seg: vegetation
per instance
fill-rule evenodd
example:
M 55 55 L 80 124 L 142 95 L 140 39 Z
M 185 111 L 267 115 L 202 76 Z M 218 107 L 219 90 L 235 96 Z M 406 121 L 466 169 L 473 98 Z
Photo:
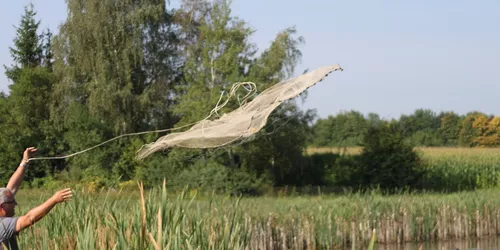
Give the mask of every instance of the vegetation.
M 335 249 L 349 248 L 366 249 L 375 232 L 376 245 L 455 239 L 498 235 L 500 219 L 500 202 L 497 198 L 498 189 L 488 189 L 444 195 L 440 194 L 417 194 L 401 193 L 391 196 L 384 196 L 375 190 L 365 193 L 350 193 L 339 196 L 320 195 L 316 196 L 295 196 L 282 193 L 279 197 L 242 198 L 204 194 L 194 190 L 188 190 L 178 195 L 167 192 L 166 188 L 155 188 L 142 195 L 136 185 L 135 189 L 90 193 L 80 190 L 74 200 L 57 208 L 43 220 L 18 236 L 20 246 L 24 249 L 211 249 Z M 45 191 L 21 191 L 17 196 L 23 213 L 47 195 Z
M 179 127 L 199 120 L 206 116 L 218 100 L 221 90 L 227 90 L 234 82 L 252 80 L 260 91 L 292 75 L 302 55 L 299 47 L 305 42 L 294 27 L 284 28 L 267 48 L 261 50 L 249 41 L 254 32 L 245 21 L 231 14 L 230 2 L 225 0 L 209 1 L 183 0 L 179 9 L 168 8 L 166 1 L 121 1 L 117 4 L 95 0 L 82 2 L 71 0 L 67 2 L 69 16 L 54 37 L 50 31 L 40 32 L 33 5 L 27 6 L 10 49 L 14 64 L 6 68 L 6 73 L 11 81 L 10 92 L 0 94 L 0 159 L 4 163 L 0 168 L 0 180 L 6 182 L 23 149 L 35 145 L 43 156 L 64 155 L 81 150 L 126 133 Z M 166 177 L 171 188 L 181 189 L 187 185 L 194 188 L 205 188 L 235 194 L 261 194 L 271 187 L 296 186 L 327 186 L 333 188 L 368 188 L 381 185 L 383 189 L 404 188 L 457 190 L 496 185 L 491 182 L 496 178 L 479 177 L 474 183 L 458 178 L 452 182 L 436 179 L 440 168 L 429 169 L 424 165 L 445 163 L 423 162 L 412 150 L 413 146 L 432 146 L 453 145 L 490 147 L 498 145 L 500 132 L 499 118 L 475 112 L 462 116 L 449 112 L 436 114 L 429 110 L 416 110 L 414 114 L 390 121 L 382 120 L 375 114 L 364 115 L 354 111 L 343 113 L 313 122 L 316 117 L 312 110 L 301 111 L 293 101 L 281 106 L 272 114 L 266 127 L 254 138 L 241 144 L 214 150 L 173 150 L 165 154 L 158 153 L 142 162 L 135 160 L 135 152 L 141 146 L 164 134 L 152 134 L 122 139 L 87 153 L 65 160 L 36 162 L 26 177 L 32 187 L 52 186 L 54 182 L 83 183 L 98 188 L 116 183 L 140 180 L 148 187 L 156 186 Z M 302 153 L 310 146 L 365 146 L 361 156 L 332 155 L 309 156 Z M 229 111 L 238 105 L 234 99 L 223 112 Z M 394 138 L 389 130 L 398 131 Z
M 415 184 L 412 188 L 430 191 L 450 192 L 486 188 L 497 187 L 500 182 L 499 174 L 500 168 L 500 148 L 437 148 L 419 147 L 414 150 L 419 156 L 421 162 L 418 170 L 421 175 L 419 183 Z M 343 148 L 334 147 L 332 148 L 308 148 L 307 155 L 318 162 L 323 162 L 328 159 L 331 164 L 323 163 L 324 166 L 330 169 L 332 173 L 345 176 L 343 186 L 355 186 L 357 175 L 351 176 L 352 170 L 352 159 L 357 159 L 363 150 L 361 147 Z M 336 186 L 341 185 L 339 178 L 331 179 L 330 186 Z
M 429 109 L 417 109 L 412 115 L 401 115 L 400 119 L 384 120 L 380 119 L 378 115 L 374 113 L 370 113 L 366 117 L 356 111 L 345 112 L 330 116 L 324 119 L 318 119 L 313 126 L 314 135 L 311 137 L 310 144 L 315 147 L 352 146 L 360 146 L 364 133 L 373 127 L 387 126 L 391 125 L 400 127 L 402 134 L 408 142 L 415 146 L 440 147 L 444 146 L 477 147 L 496 147 L 500 146 L 500 117 L 493 116 L 478 112 L 473 112 L 463 115 L 459 115 L 453 112 L 442 112 L 438 114 Z

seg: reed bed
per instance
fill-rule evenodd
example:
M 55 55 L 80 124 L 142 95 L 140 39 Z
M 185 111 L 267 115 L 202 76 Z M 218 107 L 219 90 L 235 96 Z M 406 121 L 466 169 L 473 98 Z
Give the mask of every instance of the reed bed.
M 373 236 L 379 249 L 390 245 L 401 245 L 406 242 L 426 242 L 489 237 L 500 235 L 500 202 L 498 189 L 488 189 L 450 194 L 415 194 L 403 193 L 386 197 L 377 192 L 345 194 L 341 196 L 327 195 L 316 196 L 239 198 L 224 196 L 199 196 L 195 190 L 171 195 L 164 186 L 143 192 L 141 187 L 134 191 L 104 191 L 97 193 L 78 192 L 74 200 L 56 207 L 46 218 L 20 234 L 18 238 L 21 249 L 366 249 Z M 49 197 L 51 193 L 22 189 L 18 195 L 20 214 Z

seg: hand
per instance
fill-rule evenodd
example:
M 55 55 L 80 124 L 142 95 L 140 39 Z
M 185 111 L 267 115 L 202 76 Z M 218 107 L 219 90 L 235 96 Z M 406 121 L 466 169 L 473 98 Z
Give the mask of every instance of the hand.
M 37 150 L 35 147 L 31 147 L 27 148 L 24 152 L 23 156 L 23 160 L 21 161 L 26 162 L 27 162 Z
M 66 189 L 61 190 L 55 193 L 52 197 L 56 203 L 59 203 L 71 200 L 72 196 L 73 196 L 72 191 L 70 188 L 66 188 Z

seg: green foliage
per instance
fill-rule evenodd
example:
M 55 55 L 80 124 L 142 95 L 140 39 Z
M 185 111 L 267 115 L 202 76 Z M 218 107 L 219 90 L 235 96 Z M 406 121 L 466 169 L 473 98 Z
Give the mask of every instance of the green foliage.
M 319 119 L 313 126 L 314 135 L 311 144 L 318 147 L 329 146 L 357 146 L 361 144 L 363 139 L 363 136 L 369 128 L 381 126 L 387 122 L 381 120 L 376 114 L 371 113 L 365 118 L 360 112 L 354 111 L 350 111 L 337 114 L 336 116 L 330 116 L 326 119 Z
M 366 134 L 363 141 L 364 146 L 361 154 L 359 160 L 362 179 L 365 186 L 378 187 L 385 189 L 401 189 L 409 187 L 414 187 L 418 182 L 421 176 L 421 161 L 418 155 L 413 149 L 413 147 L 405 142 L 401 132 L 396 126 L 385 126 L 387 127 L 373 128 L 369 129 Z
M 41 64 L 45 67 L 51 71 L 53 70 L 52 66 L 53 64 L 53 60 L 52 41 L 52 37 L 53 35 L 49 28 L 44 32 L 43 37 L 44 41 L 43 48 L 43 57 Z
M 418 130 L 414 132 L 413 133 L 408 139 L 409 143 L 416 145 L 426 146 L 430 147 L 441 146 L 443 145 L 443 140 L 440 134 L 434 130 L 426 129 L 422 130 Z
M 373 126 L 367 129 L 362 140 L 362 150 L 360 154 L 353 155 L 345 154 L 334 154 L 330 153 L 322 154 L 314 154 L 309 156 L 313 165 L 318 165 L 324 169 L 324 183 L 331 188 L 345 188 L 362 189 L 379 188 L 388 191 L 400 190 L 406 188 L 415 189 L 419 189 L 420 180 L 423 173 L 423 169 L 420 158 L 413 148 L 402 135 L 402 132 L 396 124 L 388 125 Z
M 295 28 L 288 28 L 278 34 L 270 47 L 257 56 L 256 46 L 249 41 L 252 31 L 245 22 L 231 15 L 230 1 L 184 1 L 181 10 L 175 15 L 182 28 L 181 34 L 184 60 L 183 69 L 183 83 L 178 89 L 179 95 L 175 113 L 182 118 L 177 125 L 182 125 L 204 119 L 217 102 L 222 90 L 227 90 L 232 83 L 248 80 L 256 83 L 259 92 L 291 75 L 301 55 L 298 47 L 303 41 L 302 37 L 295 38 Z M 292 183 L 301 185 L 300 173 L 303 173 L 302 155 L 309 132 L 308 126 L 313 117 L 313 113 L 299 111 L 295 103 L 291 102 L 277 109 L 269 119 L 268 126 L 253 138 L 240 146 L 233 146 L 223 154 L 212 157 L 225 165 L 226 171 L 233 171 L 243 169 L 248 172 L 249 178 L 271 178 L 275 185 L 286 185 Z M 240 104 L 233 99 L 223 112 L 231 111 Z M 198 151 L 198 155 L 205 155 L 207 151 Z M 307 183 L 313 178 L 305 178 Z M 245 175 L 240 171 L 240 176 Z
M 417 109 L 412 115 L 401 115 L 400 119 L 382 120 L 377 114 L 371 113 L 365 117 L 357 111 L 343 112 L 334 116 L 332 115 L 324 119 L 318 119 L 312 127 L 314 133 L 308 141 L 308 144 L 315 147 L 354 146 L 360 145 L 363 135 L 368 128 L 384 126 L 388 124 L 392 124 L 398 126 L 408 143 L 418 146 L 437 147 L 441 146 L 494 147 L 500 145 L 500 136 L 498 135 L 500 119 L 493 116 L 488 116 L 479 112 L 471 112 L 464 116 L 461 116 L 453 112 L 442 112 L 438 115 L 430 110 L 422 109 Z
M 35 20 L 36 13 L 33 8 L 33 3 L 28 6 L 25 6 L 23 15 L 19 26 L 16 31 L 16 36 L 14 39 L 14 47 L 9 48 L 12 58 L 15 63 L 16 64 L 9 68 L 5 66 L 7 78 L 16 81 L 20 69 L 40 66 L 42 61 L 44 58 L 43 51 L 44 53 L 44 45 L 41 40 L 42 36 L 38 34 L 38 29 L 41 22 Z
M 452 112 L 448 112 L 441 115 L 441 121 L 439 131 L 443 139 L 443 144 L 446 145 L 458 145 L 459 140 L 459 134 L 461 130 L 462 122 L 461 124 L 462 119 L 460 116 Z
M 199 160 L 193 165 L 184 169 L 176 178 L 173 184 L 178 190 L 183 185 L 191 189 L 213 191 L 219 193 L 228 193 L 237 195 L 242 194 L 260 194 L 261 192 L 260 188 L 263 186 L 263 179 L 257 177 L 250 172 L 239 169 L 231 169 L 213 160 Z
M 145 141 L 138 138 L 132 138 L 128 139 L 122 139 L 119 144 L 121 149 L 124 150 L 120 156 L 119 160 L 113 163 L 112 171 L 114 178 L 119 178 L 123 180 L 129 180 L 133 179 L 136 175 L 136 170 L 140 168 L 144 168 L 146 165 L 146 163 L 136 159 L 136 152 L 138 148 L 145 144 Z
M 151 40 L 164 42 L 158 34 L 151 34 L 149 28 L 160 26 L 171 21 L 165 17 L 165 9 L 164 2 L 154 0 L 137 2 L 133 1 L 106 2 L 94 0 L 82 3 L 78 1 L 68 1 L 68 18 L 54 39 L 55 53 L 54 71 L 62 75 L 63 79 L 56 85 L 53 106 L 53 118 L 59 121 L 57 118 L 73 114 L 68 109 L 68 103 L 76 102 L 84 105 L 88 110 L 89 115 L 97 119 L 116 134 L 148 129 L 151 119 L 158 119 L 164 122 L 163 116 L 168 115 L 168 105 L 163 108 L 162 117 L 151 117 L 154 107 L 158 107 L 158 101 L 165 101 L 171 93 L 168 87 L 173 76 L 167 75 L 172 65 L 165 60 L 165 55 L 160 56 L 164 63 L 159 66 L 151 57 L 151 53 L 163 52 L 160 48 L 150 45 Z M 161 67 L 169 68 L 152 76 L 145 74 Z M 169 48 L 170 44 L 156 44 Z M 175 55 L 171 55 L 168 59 L 175 60 Z M 166 33 L 172 33 L 168 30 L 161 30 Z M 153 80 L 148 77 L 160 77 Z M 163 126 L 156 121 L 155 125 Z
M 184 64 L 182 69 L 184 82 L 178 89 L 181 94 L 179 103 L 175 108 L 175 113 L 181 117 L 179 125 L 198 121 L 206 117 L 215 105 L 222 91 L 228 89 L 231 84 L 243 80 L 247 73 L 244 69 L 249 66 L 250 58 L 255 52 L 254 45 L 249 43 L 249 39 L 252 32 L 245 22 L 230 15 L 229 1 L 215 1 L 211 4 L 207 1 L 200 1 L 204 4 L 186 5 L 177 13 L 177 18 L 183 25 L 182 41 Z
M 309 132 L 309 124 L 314 116 L 313 114 L 301 111 L 294 105 L 289 106 L 285 105 L 273 113 L 268 122 L 270 125 L 266 127 L 251 141 L 234 148 L 234 154 L 238 156 L 240 164 L 243 168 L 255 170 L 260 175 L 266 175 L 271 177 L 275 186 L 292 185 L 300 186 L 319 183 L 322 178 L 321 172 L 317 172 L 312 166 L 309 166 L 307 161 L 303 155 L 308 137 Z
M 63 136 L 64 140 L 67 144 L 67 148 L 75 152 L 80 151 L 93 146 L 103 141 L 112 135 L 112 131 L 108 128 L 97 119 L 90 116 L 87 109 L 84 105 L 76 103 L 72 103 L 68 106 L 69 114 L 65 119 L 64 127 L 72 129 L 65 129 Z M 114 160 L 112 149 L 108 146 L 98 150 L 94 151 L 90 154 L 83 154 L 69 159 L 68 164 L 74 171 L 78 170 L 84 173 L 81 177 L 92 175 L 93 170 L 96 176 L 109 177 L 109 173 L 103 170 L 110 170 Z
M 68 18 L 53 40 L 49 31 L 46 36 L 47 41 L 53 42 L 54 53 L 49 55 L 55 59 L 51 66 L 60 79 L 55 85 L 51 101 L 51 120 L 54 130 L 62 134 L 64 154 L 82 150 L 124 133 L 169 128 L 178 120 L 172 113 L 171 107 L 176 103 L 171 96 L 175 95 L 174 86 L 179 77 L 178 42 L 171 11 L 166 10 L 165 1 L 137 1 L 106 2 L 98 1 L 87 1 L 83 4 L 77 1 L 68 1 Z M 107 184 L 119 177 L 124 182 L 142 175 L 139 170 L 145 168 L 144 164 L 135 160 L 135 151 L 143 144 L 152 140 L 152 136 L 124 138 L 100 148 L 73 158 L 65 164 L 71 178 L 92 180 L 98 178 L 103 179 Z
M 324 178 L 324 182 L 327 186 L 337 188 L 354 188 L 363 187 L 362 182 L 360 179 L 359 170 L 359 158 L 360 157 L 356 156 L 333 154 L 321 154 L 309 156 L 313 161 L 313 166 L 317 166 L 318 160 L 322 166 L 323 164 L 325 171 Z
M 0 157 L 4 163 L 1 168 L 5 174 L 2 179 L 5 183 L 18 165 L 22 157 L 22 153 L 26 147 L 35 146 L 41 149 L 40 153 L 55 152 L 59 144 L 53 142 L 56 135 L 49 120 L 50 114 L 48 102 L 51 98 L 52 86 L 57 80 L 49 68 L 42 63 L 48 59 L 44 56 L 50 54 L 50 44 L 43 41 L 43 35 L 38 35 L 38 29 L 40 22 L 35 20 L 36 13 L 33 9 L 33 5 L 25 6 L 25 11 L 23 15 L 14 40 L 14 47 L 9 48 L 14 63 L 10 68 L 6 68 L 6 75 L 12 82 L 9 95 L 2 94 L 0 102 L 0 139 Z M 26 175 L 26 179 L 40 178 L 58 168 L 59 163 L 49 163 L 45 162 L 40 164 Z
M 440 127 L 440 119 L 438 115 L 432 111 L 427 109 L 417 109 L 411 116 L 402 115 L 398 121 L 401 130 L 404 137 L 408 138 L 409 142 L 416 145 L 429 146 L 434 146 L 442 144 L 442 139 L 439 134 L 438 131 Z

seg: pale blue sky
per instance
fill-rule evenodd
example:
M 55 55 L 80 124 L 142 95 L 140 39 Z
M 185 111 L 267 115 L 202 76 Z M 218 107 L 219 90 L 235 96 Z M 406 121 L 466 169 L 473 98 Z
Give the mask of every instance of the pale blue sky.
M 462 0 L 422 1 L 392 1 L 276 0 L 233 0 L 233 13 L 248 22 L 256 31 L 252 40 L 261 48 L 267 47 L 278 32 L 294 24 L 307 43 L 302 46 L 303 59 L 297 70 L 297 74 L 307 68 L 312 69 L 338 62 L 346 71 L 333 73 L 324 81 L 310 89 L 307 101 L 302 107 L 316 109 L 321 118 L 346 110 L 357 110 L 363 113 L 374 112 L 385 118 L 398 117 L 402 114 L 409 114 L 418 108 L 427 108 L 437 111 L 454 111 L 461 114 L 475 110 L 500 116 L 500 1 L 466 1 Z M 0 39 L 0 64 L 11 65 L 11 60 L 8 49 L 15 34 L 14 25 L 18 24 L 25 4 L 30 1 L 0 1 L 0 25 L 3 35 Z M 33 0 L 43 29 L 49 27 L 56 33 L 57 27 L 66 17 L 65 0 Z M 3 66 L 0 73 L 0 90 L 8 91 Z

